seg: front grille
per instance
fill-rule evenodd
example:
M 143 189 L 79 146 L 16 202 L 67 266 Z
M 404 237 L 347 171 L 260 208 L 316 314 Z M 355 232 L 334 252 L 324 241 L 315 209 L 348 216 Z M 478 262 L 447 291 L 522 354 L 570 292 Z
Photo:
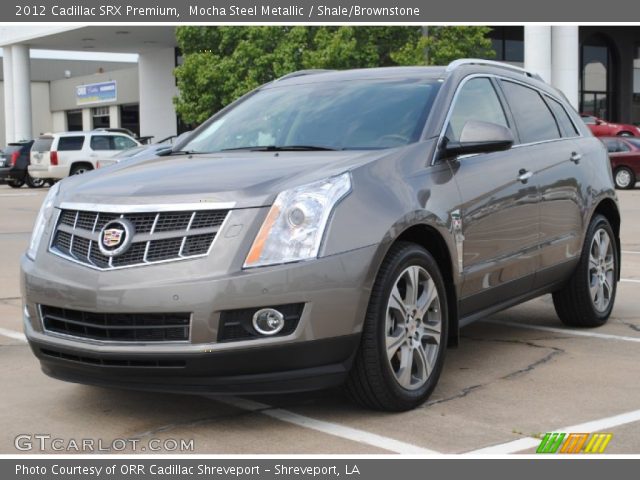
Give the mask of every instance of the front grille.
M 115 313 L 95 313 L 41 305 L 40 308 L 44 330 L 48 332 L 73 336 L 84 339 L 117 342 L 165 342 L 188 341 L 190 336 L 190 313 L 137 313 L 133 314 Z
M 86 364 L 89 365 L 98 365 L 110 367 L 127 367 L 150 368 L 158 367 L 163 368 L 179 368 L 187 366 L 185 360 L 147 360 L 119 358 L 105 358 L 83 355 L 71 354 L 54 350 L 46 349 L 40 349 L 41 353 L 48 357 Z
M 52 239 L 50 250 L 58 255 L 78 262 L 95 269 L 106 270 L 191 258 L 206 255 L 229 212 L 228 210 L 197 210 L 130 213 L 95 212 L 82 210 L 62 209 Z M 108 257 L 101 253 L 99 246 L 101 231 L 106 224 L 119 218 L 127 219 L 133 226 L 132 243 L 126 251 L 116 256 Z

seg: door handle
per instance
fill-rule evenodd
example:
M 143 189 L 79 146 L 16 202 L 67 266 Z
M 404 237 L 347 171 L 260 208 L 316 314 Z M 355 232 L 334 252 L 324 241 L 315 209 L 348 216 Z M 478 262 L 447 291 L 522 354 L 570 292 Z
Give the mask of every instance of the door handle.
M 572 152 L 570 159 L 570 160 L 576 164 L 580 164 L 579 163 L 582 157 L 582 155 L 576 152 Z
M 519 182 L 526 183 L 533 176 L 533 172 L 532 171 L 528 171 L 524 169 L 521 169 L 517 178 Z

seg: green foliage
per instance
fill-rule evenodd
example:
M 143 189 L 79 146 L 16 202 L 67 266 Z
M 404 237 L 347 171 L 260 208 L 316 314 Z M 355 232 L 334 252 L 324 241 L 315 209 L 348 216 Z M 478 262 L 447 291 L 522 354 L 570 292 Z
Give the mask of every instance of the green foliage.
M 447 64 L 451 59 L 469 56 L 492 57 L 491 41 L 485 37 L 490 28 L 484 27 L 431 27 L 427 38 L 423 37 L 421 27 L 351 27 L 256 26 L 244 27 L 225 26 L 215 27 L 183 26 L 177 28 L 176 36 L 184 57 L 184 63 L 175 70 L 180 94 L 174 100 L 178 114 L 186 123 L 200 123 L 237 98 L 260 85 L 293 71 L 312 68 L 342 69 L 400 65 L 419 65 L 430 64 Z

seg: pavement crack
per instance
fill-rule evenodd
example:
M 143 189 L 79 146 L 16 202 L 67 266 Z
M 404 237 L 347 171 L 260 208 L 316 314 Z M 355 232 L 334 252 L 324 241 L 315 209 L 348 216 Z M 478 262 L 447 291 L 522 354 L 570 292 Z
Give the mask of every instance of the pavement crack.
M 446 398 L 429 401 L 424 404 L 424 407 L 427 407 L 435 405 L 440 404 L 454 400 L 465 397 L 470 393 L 475 390 L 480 389 L 488 384 L 478 384 L 463 388 L 458 394 Z
M 631 322 L 621 321 L 622 324 L 628 327 L 637 332 L 640 332 L 640 326 Z
M 542 358 L 535 361 L 523 368 L 513 371 L 499 378 L 503 379 L 510 379 L 530 372 L 536 368 L 549 362 L 558 355 L 566 353 L 564 349 L 556 347 L 538 344 L 531 341 L 528 341 L 516 339 L 490 339 L 470 337 L 465 337 L 467 339 L 477 341 L 491 342 L 515 344 L 523 345 L 534 348 L 543 349 L 548 349 L 551 351 Z

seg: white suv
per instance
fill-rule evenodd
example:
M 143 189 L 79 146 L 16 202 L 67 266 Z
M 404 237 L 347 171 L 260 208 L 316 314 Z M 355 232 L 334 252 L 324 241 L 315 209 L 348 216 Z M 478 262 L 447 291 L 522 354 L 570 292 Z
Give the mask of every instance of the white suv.
M 92 132 L 68 132 L 43 135 L 36 139 L 31 150 L 29 173 L 33 178 L 61 179 L 71 175 L 77 175 L 96 168 L 96 159 L 114 156 L 121 151 L 141 145 L 138 141 L 124 134 L 104 131 L 94 131 Z

